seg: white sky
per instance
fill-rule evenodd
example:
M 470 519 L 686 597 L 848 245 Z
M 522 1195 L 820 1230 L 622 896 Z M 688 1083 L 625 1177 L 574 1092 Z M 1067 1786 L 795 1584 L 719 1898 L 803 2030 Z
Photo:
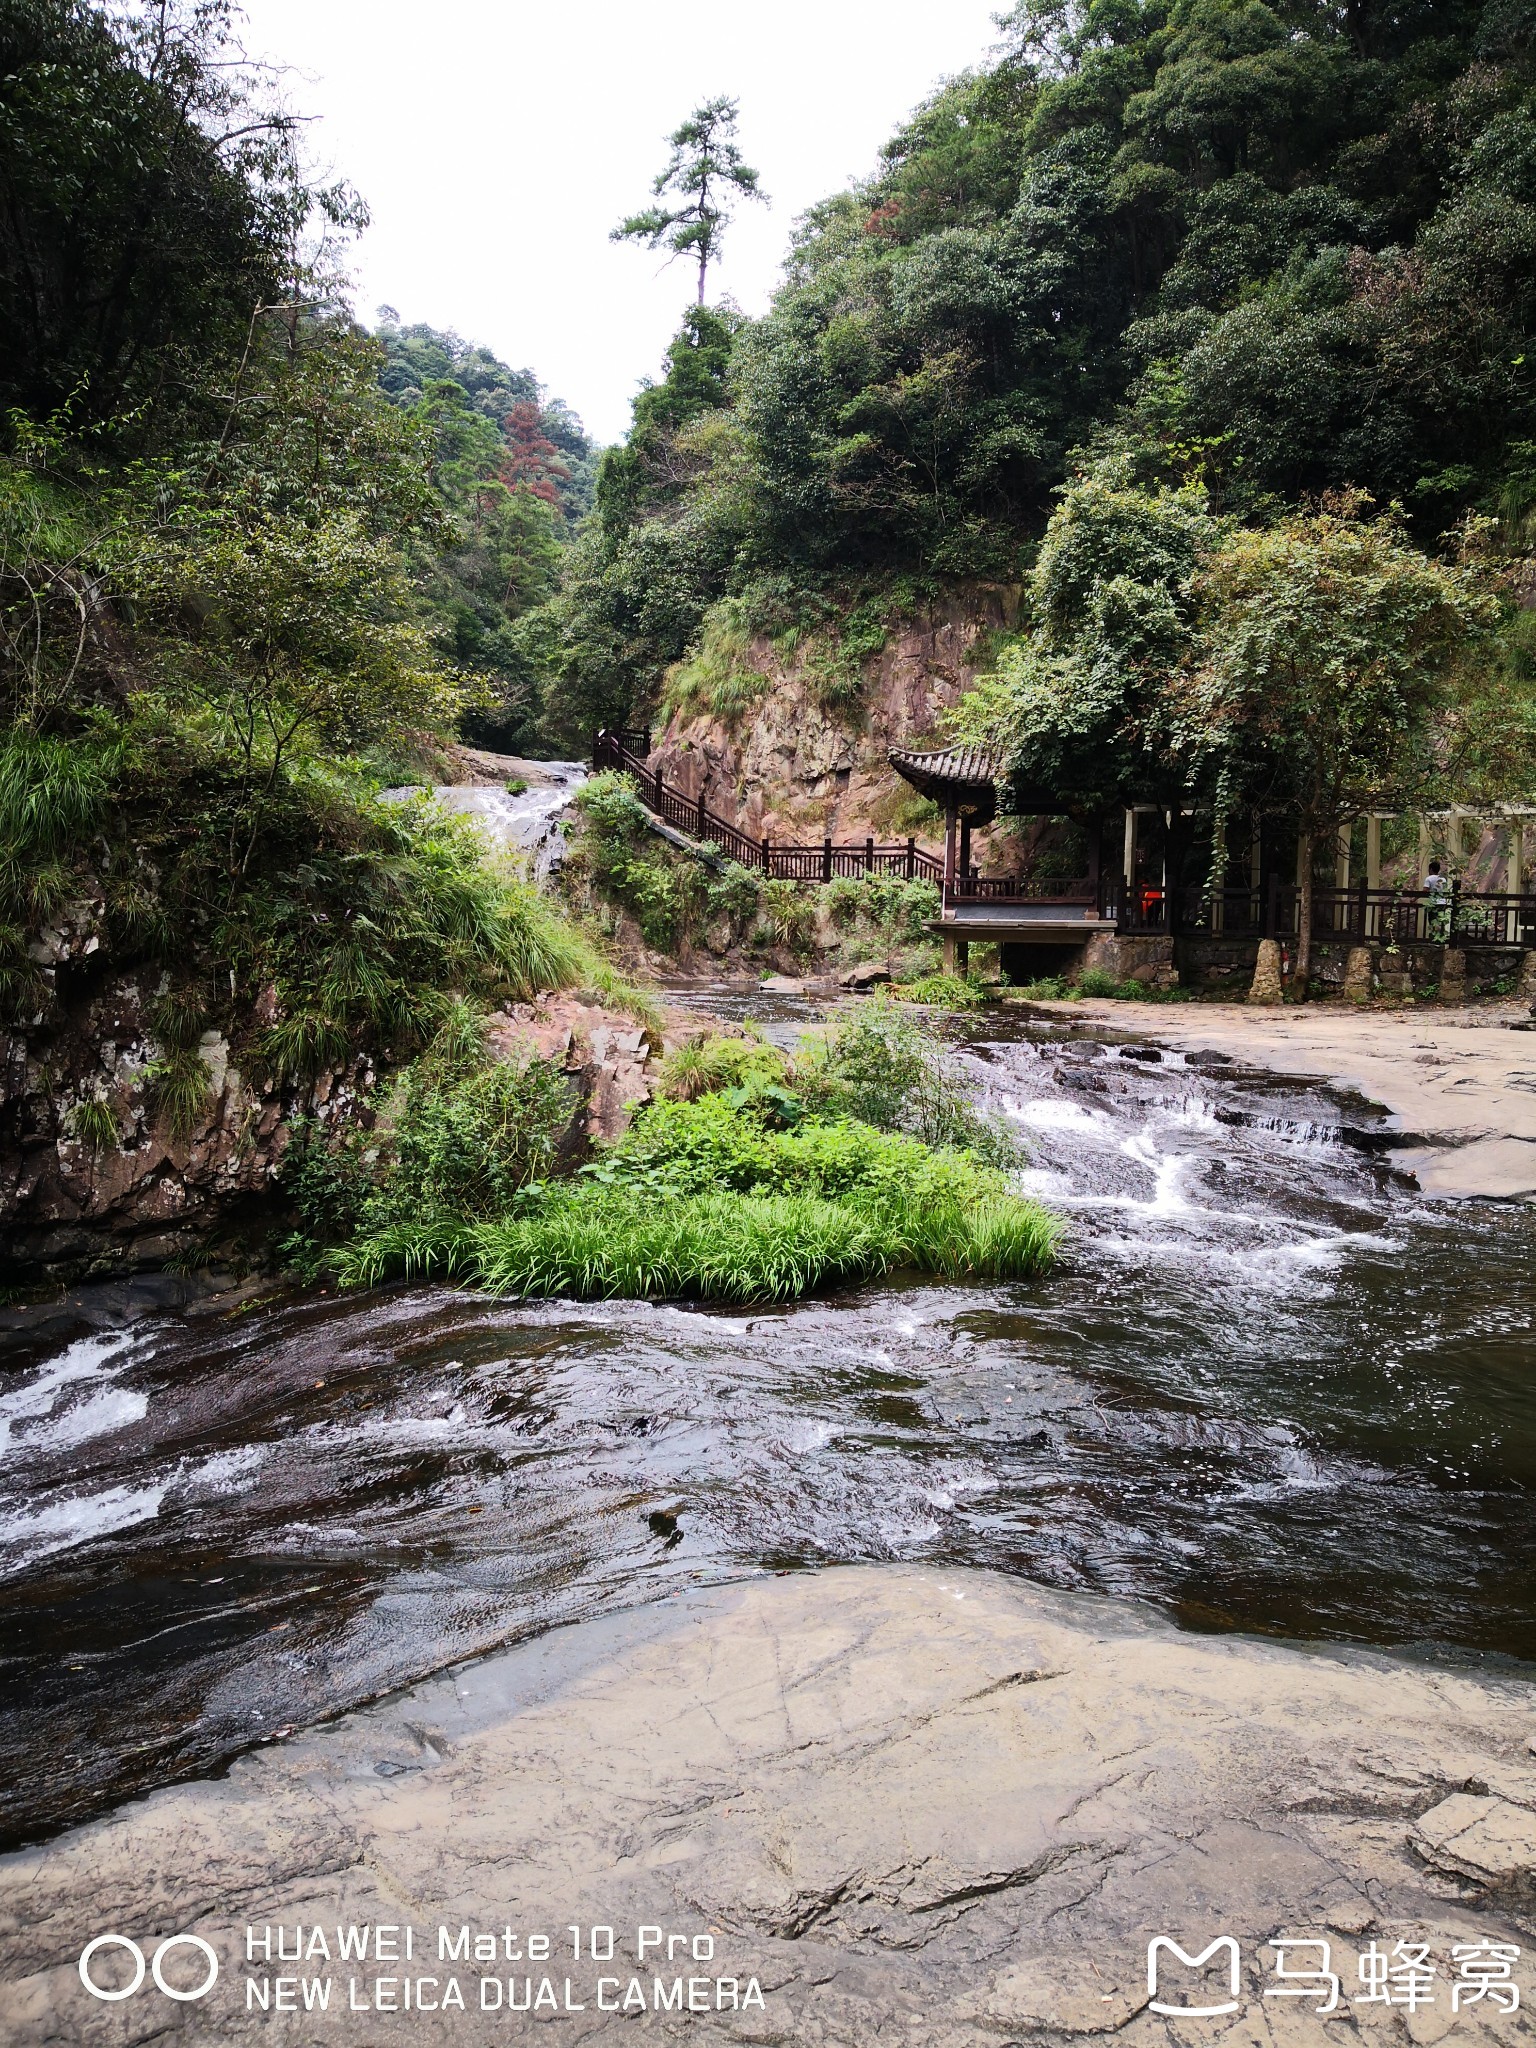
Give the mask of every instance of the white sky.
M 997 37 L 991 21 L 1006 0 L 589 0 L 434 0 L 244 0 L 249 52 L 291 65 L 290 98 L 311 115 L 311 153 L 323 167 L 345 176 L 368 200 L 374 222 L 354 253 L 358 314 L 370 322 L 379 303 L 486 345 L 514 367 L 531 367 L 553 395 L 565 397 L 601 442 L 621 437 L 639 380 L 655 373 L 694 286 L 688 267 L 606 239 L 615 222 L 643 205 L 666 154 L 663 138 L 701 99 L 724 92 L 741 99 L 741 144 L 774 203 L 744 207 L 727 235 L 724 262 L 709 286 L 754 313 L 766 307 L 796 214 L 874 167 L 877 148 L 938 80 L 980 60 Z

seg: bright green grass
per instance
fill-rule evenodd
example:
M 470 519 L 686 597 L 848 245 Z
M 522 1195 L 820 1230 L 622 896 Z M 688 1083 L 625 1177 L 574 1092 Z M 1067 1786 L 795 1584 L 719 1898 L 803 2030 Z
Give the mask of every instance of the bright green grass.
M 791 1301 L 820 1288 L 870 1278 L 904 1265 L 953 1277 L 1033 1278 L 1049 1267 L 1060 1228 L 1039 1206 L 1016 1197 L 991 1197 L 968 1209 L 955 1202 L 905 1204 L 888 1199 L 831 1201 L 812 1195 L 744 1195 L 713 1192 L 660 1200 L 642 1190 L 583 1189 L 552 1192 L 528 1213 L 486 1223 L 395 1224 L 332 1254 L 342 1283 L 367 1286 L 394 1277 L 456 1277 L 498 1293 L 527 1297 L 703 1299 L 734 1303 Z

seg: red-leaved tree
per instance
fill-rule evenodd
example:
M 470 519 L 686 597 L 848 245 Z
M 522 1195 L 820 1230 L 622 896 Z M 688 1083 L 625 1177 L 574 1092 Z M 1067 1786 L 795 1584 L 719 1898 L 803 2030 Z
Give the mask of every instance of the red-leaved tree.
M 559 485 L 570 479 L 570 470 L 562 460 L 556 446 L 544 432 L 538 406 L 531 400 L 522 400 L 513 405 L 503 421 L 506 449 L 500 471 L 501 480 L 509 489 L 524 488 L 555 506 L 560 506 Z

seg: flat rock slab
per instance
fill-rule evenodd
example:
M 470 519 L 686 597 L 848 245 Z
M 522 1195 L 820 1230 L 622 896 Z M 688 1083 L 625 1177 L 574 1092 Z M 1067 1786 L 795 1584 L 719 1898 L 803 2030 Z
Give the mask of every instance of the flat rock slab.
M 1184 1634 L 1128 1602 L 1054 1594 L 992 1574 L 872 1567 L 740 1581 L 544 1636 L 241 1760 L 224 1780 L 176 1786 L 47 1846 L 0 1860 L 0 2039 L 9 2044 L 184 2042 L 491 2043 L 528 2033 L 554 2044 L 614 2039 L 978 2048 L 1114 2037 L 1128 2043 L 1526 2040 L 1529 2015 L 1491 1999 L 1451 2012 L 1452 1947 L 1491 1940 L 1523 1948 L 1513 1973 L 1529 2006 L 1536 1827 L 1536 1687 L 1358 1653 Z M 154 1961 L 160 1938 L 189 1931 L 210 1942 L 223 1967 L 206 1999 L 177 2003 L 151 1982 L 116 2004 L 88 1997 L 75 1967 L 85 1942 L 108 1930 L 132 1937 Z M 1166 1935 L 1193 1956 L 1222 1934 L 1240 1944 L 1238 2010 L 1216 2021 L 1166 2017 L 1149 2006 L 1147 1944 Z M 1330 1941 L 1344 2001 L 1331 2022 L 1272 1988 L 1275 1935 Z M 1437 1972 L 1429 2005 L 1359 2004 L 1358 1953 L 1425 1943 Z M 413 1955 L 338 1958 L 343 1931 L 411 1928 Z M 1222 1954 L 1215 1974 L 1163 1971 L 1160 2003 L 1221 1996 Z M 573 1957 L 571 1930 L 614 1929 L 613 1960 Z M 162 1965 L 173 1987 L 195 1986 L 206 1965 L 185 1948 Z M 326 2010 L 302 2011 L 304 1981 L 331 1984 Z M 302 1962 L 261 1953 L 280 1928 Z
M 1129 1002 L 1091 1000 L 1071 1005 L 1071 1014 L 1138 1030 L 1185 1051 L 1217 1050 L 1278 1073 L 1325 1080 L 1385 1106 L 1396 1129 L 1431 1141 L 1424 1148 L 1396 1150 L 1393 1164 L 1414 1174 L 1425 1192 L 1436 1196 L 1526 1199 L 1536 1193 L 1536 1037 L 1508 1026 L 1526 1021 L 1525 1009 L 1512 1005 L 1480 1012 L 1350 1010 L 1323 1005 L 1272 1011 L 1203 1003 L 1179 1009 Z

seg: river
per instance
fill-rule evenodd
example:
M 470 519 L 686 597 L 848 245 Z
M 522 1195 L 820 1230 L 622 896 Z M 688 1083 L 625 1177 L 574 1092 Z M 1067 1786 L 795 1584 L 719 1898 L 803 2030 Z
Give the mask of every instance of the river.
M 437 1286 L 344 1297 L 311 1292 L 128 1316 L 119 1296 L 69 1338 L 15 1339 L 0 1369 L 0 1724 L 5 1840 L 18 1843 L 495 1644 L 707 1579 L 868 1559 L 965 1563 L 1155 1602 L 1185 1626 L 1397 1645 L 1431 1658 L 1536 1666 L 1536 1392 L 1531 1374 L 1536 1214 L 1522 1206 L 1428 1203 L 1392 1171 L 1368 1110 L 1206 1058 L 1197 1062 L 1054 1022 L 980 1020 L 964 1042 L 978 1091 L 1029 1140 L 1028 1180 L 1071 1224 L 1060 1267 L 1038 1285 L 887 1283 L 764 1313 L 701 1312 L 684 1305 L 511 1305 Z M 775 1036 L 798 1029 L 800 1005 L 763 1003 Z

